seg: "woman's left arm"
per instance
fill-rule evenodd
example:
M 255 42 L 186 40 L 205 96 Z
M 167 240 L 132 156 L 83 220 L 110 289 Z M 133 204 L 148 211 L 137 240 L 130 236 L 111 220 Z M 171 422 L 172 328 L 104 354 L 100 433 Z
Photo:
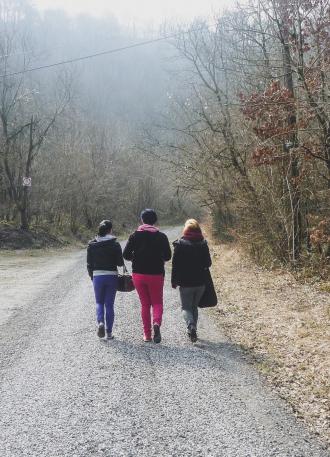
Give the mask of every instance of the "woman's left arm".
M 88 247 L 87 250 L 87 267 L 88 273 L 91 279 L 93 279 L 93 262 L 91 250 L 89 245 Z
M 116 262 L 117 266 L 123 266 L 124 264 L 124 262 L 123 255 L 121 246 L 118 242 L 117 251 L 117 257 Z
M 211 267 L 212 263 L 212 262 L 209 249 L 207 242 L 205 245 L 204 252 L 204 264 L 205 268 L 207 268 Z

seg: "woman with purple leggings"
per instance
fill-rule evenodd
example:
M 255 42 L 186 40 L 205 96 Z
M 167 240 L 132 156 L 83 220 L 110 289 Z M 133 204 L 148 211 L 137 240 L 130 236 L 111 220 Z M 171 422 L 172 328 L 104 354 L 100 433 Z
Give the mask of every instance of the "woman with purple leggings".
M 125 260 L 132 261 L 133 281 L 141 302 L 141 311 L 144 333 L 144 341 L 149 343 L 152 339 L 152 323 L 153 325 L 153 341 L 160 344 L 161 338 L 160 327 L 161 327 L 163 311 L 163 291 L 165 271 L 164 266 L 165 261 L 171 260 L 171 250 L 167 236 L 156 228 L 157 216 L 154 210 L 150 209 L 146 209 L 141 214 L 142 225 L 130 236 L 123 253 Z
M 87 267 L 89 275 L 93 281 L 96 303 L 96 313 L 98 328 L 97 335 L 101 338 L 105 337 L 106 330 L 108 340 L 113 339 L 112 331 L 114 320 L 114 303 L 117 289 L 118 277 L 118 272 L 117 267 L 124 265 L 121 246 L 116 240 L 116 237 L 112 235 L 112 224 L 110 220 L 105 220 L 100 223 L 97 237 L 89 242 L 87 250 Z

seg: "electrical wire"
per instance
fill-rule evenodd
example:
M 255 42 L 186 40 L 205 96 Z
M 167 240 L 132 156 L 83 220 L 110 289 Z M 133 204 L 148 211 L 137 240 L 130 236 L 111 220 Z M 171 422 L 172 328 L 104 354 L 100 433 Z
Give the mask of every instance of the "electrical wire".
M 145 46 L 151 44 L 179 37 L 180 36 L 206 29 L 209 29 L 213 24 L 205 25 L 168 35 L 124 46 L 79 57 L 65 60 L 45 65 L 41 65 L 36 67 L 28 68 L 22 70 L 9 73 L 0 74 L 0 78 L 12 77 L 45 69 L 53 68 L 58 66 L 65 65 L 90 59 L 121 52 L 127 50 Z M 267 65 L 260 62 L 259 63 L 245 64 L 241 64 L 241 68 L 236 69 L 234 68 L 217 68 L 217 71 L 221 71 L 235 73 L 242 73 L 243 69 L 247 67 L 251 68 L 266 67 L 270 70 L 275 71 L 283 68 L 279 66 Z M 246 76 L 255 76 L 252 72 L 250 75 L 246 73 Z M 314 63 L 319 59 L 315 59 Z M 307 71 L 311 70 L 310 67 Z M 2 56 L 3 58 L 8 56 Z
M 193 32 L 209 28 L 212 24 L 204 25 L 197 28 L 179 32 L 173 34 L 160 37 L 135 43 L 117 48 L 112 49 L 95 53 L 80 57 L 65 60 L 49 64 L 36 67 L 28 68 L 18 71 L 6 74 L 1 74 L 0 78 L 11 77 L 40 70 L 52 68 L 63 65 L 65 65 L 86 60 L 103 56 L 121 52 L 126 50 L 133 49 L 151 44 L 176 38 L 179 36 Z
M 117 48 L 95 53 L 80 57 L 65 60 L 45 65 L 30 68 L 10 73 L 0 75 L 0 78 L 12 77 L 40 70 L 47 69 L 82 61 L 103 56 L 121 52 L 126 50 L 133 49 L 155 43 L 171 39 L 194 32 L 207 29 L 213 25 L 211 24 L 201 26 L 172 34 L 156 38 L 135 43 Z M 217 71 L 226 71 L 236 73 L 241 73 L 244 67 L 253 67 L 264 66 L 261 64 L 250 64 L 252 65 L 243 64 L 241 69 L 227 68 L 217 68 Z M 280 105 L 289 105 L 294 103 L 294 100 L 286 102 L 270 102 L 262 103 L 262 106 L 273 105 L 273 106 Z M 232 102 L 223 104 L 223 106 L 254 106 L 254 104 L 247 101 L 241 104 Z M 328 105 L 330 102 L 323 102 L 324 105 Z M 249 76 L 255 76 L 252 72 Z M 309 102 L 305 102 L 307 106 Z M 273 67 L 269 68 L 273 70 Z

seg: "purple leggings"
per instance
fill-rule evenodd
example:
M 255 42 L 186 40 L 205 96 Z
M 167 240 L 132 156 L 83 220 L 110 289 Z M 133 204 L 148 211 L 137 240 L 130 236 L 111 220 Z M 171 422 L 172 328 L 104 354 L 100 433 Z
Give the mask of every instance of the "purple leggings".
M 98 323 L 103 322 L 104 324 L 104 315 L 105 313 L 107 333 L 111 333 L 112 331 L 114 320 L 114 303 L 117 289 L 118 277 L 117 275 L 102 275 L 93 277 L 93 283 L 95 295 L 96 303 L 96 315 Z

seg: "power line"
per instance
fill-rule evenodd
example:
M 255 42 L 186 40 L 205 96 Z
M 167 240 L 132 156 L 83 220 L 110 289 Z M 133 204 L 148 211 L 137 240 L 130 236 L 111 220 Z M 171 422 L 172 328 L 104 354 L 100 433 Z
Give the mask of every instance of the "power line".
M 206 29 L 213 25 L 212 23 L 208 25 L 206 23 L 205 25 L 171 34 L 156 38 L 135 43 L 117 48 L 112 49 L 95 53 L 80 57 L 65 60 L 45 65 L 41 65 L 37 67 L 27 68 L 26 69 L 10 73 L 1 74 L 0 78 L 12 77 L 45 69 L 53 68 L 58 66 L 65 65 L 90 59 L 121 52 L 127 50 L 132 49 L 167 40 L 179 37 L 180 36 Z M 217 68 L 217 71 L 222 71 L 232 73 L 243 73 L 245 68 L 248 67 L 252 68 L 265 67 L 272 71 L 283 69 L 279 66 L 269 66 L 260 62 L 261 63 L 241 64 L 241 68 L 236 69 L 234 68 Z M 257 76 L 253 73 L 245 73 L 245 76 Z M 318 60 L 317 57 L 313 63 L 313 64 Z M 236 57 L 233 58 L 233 64 Z M 280 77 L 278 74 L 274 77 Z M 8 57 L 11 55 L 3 56 L 4 57 Z M 307 71 L 311 70 L 310 67 Z
M 169 35 L 132 44 L 96 53 L 90 54 L 85 56 L 74 58 L 36 67 L 29 68 L 22 70 L 6 74 L 1 74 L 0 78 L 10 77 L 32 72 L 45 69 L 53 68 L 58 66 L 65 65 L 98 57 L 111 54 L 118 53 L 123 51 L 140 47 L 159 42 L 164 41 L 175 38 L 182 35 L 201 30 L 209 28 L 209 25 L 204 25 L 197 28 L 179 32 Z

